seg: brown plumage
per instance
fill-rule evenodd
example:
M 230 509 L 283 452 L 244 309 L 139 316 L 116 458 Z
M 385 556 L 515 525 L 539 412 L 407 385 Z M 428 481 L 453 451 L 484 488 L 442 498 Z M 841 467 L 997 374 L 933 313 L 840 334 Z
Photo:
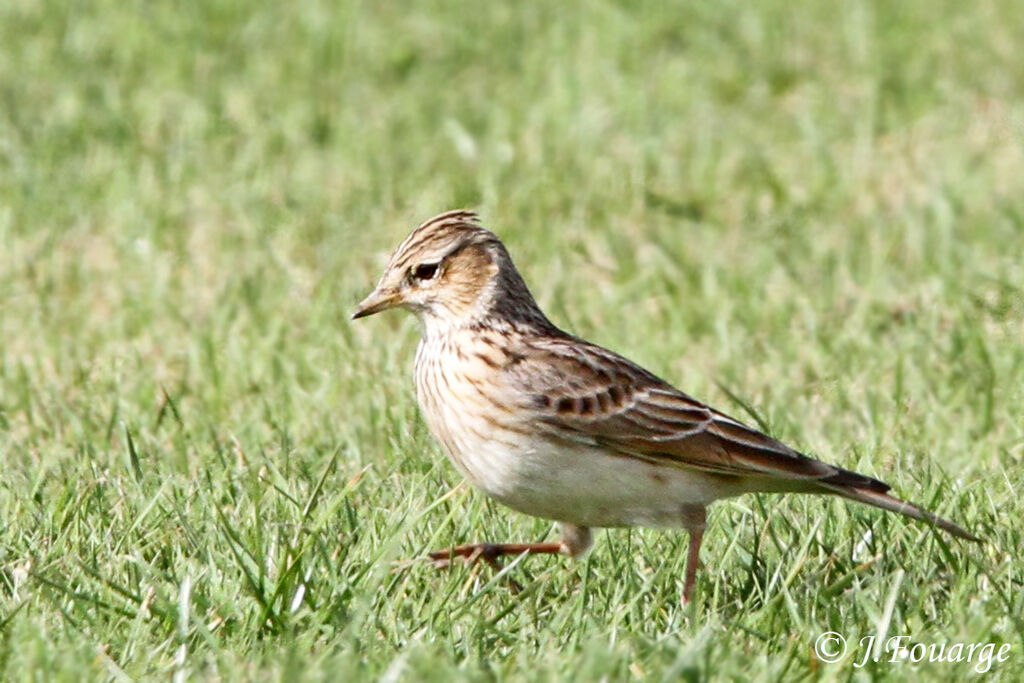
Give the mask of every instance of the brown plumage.
M 357 308 L 354 319 L 399 305 L 415 312 L 423 323 L 423 337 L 415 360 L 417 396 L 428 427 L 469 482 L 515 510 L 561 522 L 562 543 L 526 544 L 475 544 L 431 554 L 442 565 L 455 556 L 494 563 L 498 555 L 527 552 L 560 552 L 578 557 L 591 543 L 590 527 L 643 526 L 685 526 L 691 535 L 684 599 L 690 599 L 708 504 L 718 499 L 750 492 L 793 492 L 834 494 L 931 523 L 961 539 L 979 540 L 958 526 L 889 494 L 890 487 L 881 481 L 812 459 L 731 417 L 692 398 L 622 356 L 563 332 L 550 322 L 537 305 L 499 238 L 481 227 L 474 213 L 454 210 L 431 219 L 412 232 L 394 252 L 376 289 Z

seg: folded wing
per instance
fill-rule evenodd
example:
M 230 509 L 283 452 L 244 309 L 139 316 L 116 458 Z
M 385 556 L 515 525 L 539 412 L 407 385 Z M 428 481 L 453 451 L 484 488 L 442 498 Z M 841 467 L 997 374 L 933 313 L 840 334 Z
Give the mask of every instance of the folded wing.
M 748 491 L 798 491 L 834 494 L 931 523 L 960 538 L 975 541 L 981 540 L 957 525 L 887 493 L 891 487 L 881 481 L 807 457 L 776 440 L 692 398 L 618 354 L 571 337 L 554 337 L 532 341 L 505 370 L 510 387 L 523 403 L 518 407 L 533 409 L 533 424 L 545 429 L 551 437 L 582 442 L 626 456 L 661 465 L 689 468 L 725 477 L 742 478 Z
M 815 484 L 858 487 L 885 493 L 890 487 L 875 479 L 859 475 L 805 456 L 774 439 L 690 397 L 630 361 L 610 351 L 576 340 L 554 338 L 532 343 L 531 347 L 509 371 L 511 381 L 533 410 L 538 423 L 552 435 L 586 442 L 651 462 L 689 468 L 727 476 L 753 477 L 769 485 L 765 490 L 795 490 L 816 488 Z M 777 488 L 770 485 L 772 479 L 777 480 Z

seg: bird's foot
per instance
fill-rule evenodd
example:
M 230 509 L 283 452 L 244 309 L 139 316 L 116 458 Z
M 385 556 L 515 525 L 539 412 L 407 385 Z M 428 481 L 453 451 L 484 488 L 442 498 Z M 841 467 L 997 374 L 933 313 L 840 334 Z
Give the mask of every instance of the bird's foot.
M 439 568 L 446 568 L 456 561 L 468 565 L 472 565 L 481 560 L 485 562 L 496 570 L 500 570 L 502 566 L 498 558 L 505 555 L 540 554 L 558 554 L 563 552 L 563 547 L 561 543 L 510 543 L 506 544 L 474 543 L 428 553 L 434 567 Z
M 482 560 L 496 571 L 501 571 L 503 567 L 498 558 L 504 555 L 545 554 L 559 554 L 565 551 L 562 543 L 497 544 L 486 543 L 474 543 L 428 553 L 434 567 L 439 568 L 447 568 L 457 561 L 463 564 L 471 566 Z M 522 588 L 513 578 L 507 577 L 511 589 L 514 594 L 521 592 Z

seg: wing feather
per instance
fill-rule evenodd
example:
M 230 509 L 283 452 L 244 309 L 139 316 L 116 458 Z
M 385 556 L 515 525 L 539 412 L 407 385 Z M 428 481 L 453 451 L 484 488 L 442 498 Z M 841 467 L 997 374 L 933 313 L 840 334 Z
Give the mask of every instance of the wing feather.
M 884 493 L 890 487 L 875 479 L 853 473 L 808 457 L 729 416 L 715 410 L 685 394 L 639 366 L 613 352 L 572 337 L 531 339 L 528 348 L 517 351 L 523 359 L 506 369 L 511 387 L 535 413 L 536 422 L 551 435 L 603 447 L 625 456 L 723 475 L 755 478 L 771 487 L 771 481 L 860 487 Z

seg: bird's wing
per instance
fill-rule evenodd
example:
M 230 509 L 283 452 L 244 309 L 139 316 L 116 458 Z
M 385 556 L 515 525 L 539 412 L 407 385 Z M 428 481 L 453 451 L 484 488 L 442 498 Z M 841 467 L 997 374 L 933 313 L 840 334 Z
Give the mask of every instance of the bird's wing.
M 718 475 L 756 478 L 761 481 L 791 482 L 799 489 L 804 481 L 812 490 L 820 483 L 829 488 L 861 488 L 885 493 L 890 487 L 884 483 L 805 456 L 774 439 L 690 397 L 618 354 L 574 338 L 550 337 L 531 341 L 506 369 L 506 379 L 522 401 L 522 407 L 531 411 L 536 425 L 554 437 L 582 442 L 653 463 L 691 468 Z

